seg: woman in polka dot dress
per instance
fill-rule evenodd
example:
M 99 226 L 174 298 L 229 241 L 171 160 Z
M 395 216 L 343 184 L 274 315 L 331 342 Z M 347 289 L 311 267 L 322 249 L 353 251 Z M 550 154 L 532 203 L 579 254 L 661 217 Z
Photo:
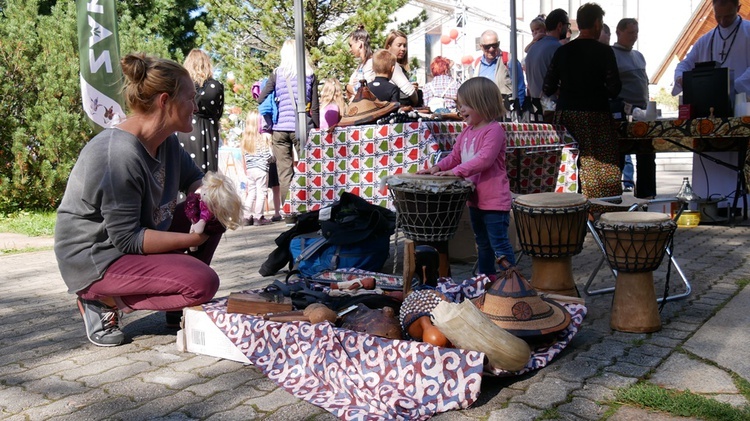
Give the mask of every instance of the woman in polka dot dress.
M 220 119 L 223 113 L 224 101 L 224 85 L 213 78 L 213 69 L 208 55 L 203 50 L 193 49 L 188 55 L 183 66 L 188 70 L 196 88 L 196 94 L 197 112 L 193 115 L 192 124 L 192 131 L 188 133 L 176 133 L 183 147 L 191 156 L 197 165 L 204 173 L 208 171 L 218 171 L 219 125 Z

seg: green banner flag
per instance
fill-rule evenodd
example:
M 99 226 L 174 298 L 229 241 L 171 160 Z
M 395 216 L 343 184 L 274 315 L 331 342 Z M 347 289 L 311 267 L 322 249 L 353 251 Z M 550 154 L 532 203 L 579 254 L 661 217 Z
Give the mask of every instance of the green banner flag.
M 80 78 L 83 106 L 86 113 L 96 131 L 113 126 L 120 122 L 125 116 L 122 105 L 121 89 L 122 85 L 122 70 L 120 64 L 119 43 L 115 4 L 115 0 L 77 0 L 78 35 L 80 64 Z

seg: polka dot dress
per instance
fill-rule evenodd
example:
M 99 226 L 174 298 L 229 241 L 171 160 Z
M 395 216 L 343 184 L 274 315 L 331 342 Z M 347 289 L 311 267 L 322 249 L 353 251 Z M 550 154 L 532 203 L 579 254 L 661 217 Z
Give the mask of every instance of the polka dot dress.
M 202 171 L 218 171 L 218 152 L 220 140 L 219 131 L 219 122 L 223 113 L 224 101 L 224 86 L 219 82 L 213 79 L 208 79 L 202 87 L 196 87 L 196 99 L 198 110 L 192 121 L 193 127 L 191 133 L 177 133 L 179 139 L 182 146 L 190 155 Z

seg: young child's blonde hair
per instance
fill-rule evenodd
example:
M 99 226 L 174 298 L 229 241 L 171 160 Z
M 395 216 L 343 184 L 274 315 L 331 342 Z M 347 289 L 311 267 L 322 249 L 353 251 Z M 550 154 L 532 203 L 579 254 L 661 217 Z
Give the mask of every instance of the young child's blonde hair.
M 332 103 L 336 104 L 339 109 L 339 114 L 343 115 L 345 111 L 345 101 L 344 101 L 342 88 L 340 82 L 334 78 L 329 78 L 324 80 L 324 84 L 320 92 L 320 109 L 324 108 L 328 105 Z
M 473 109 L 482 116 L 485 121 L 491 122 L 506 114 L 506 110 L 503 103 L 502 95 L 498 87 L 492 80 L 482 77 L 475 77 L 469 79 L 461 84 L 457 93 L 458 103 L 463 104 Z
M 233 230 L 239 227 L 239 222 L 242 216 L 242 200 L 238 194 L 234 184 L 228 176 L 212 171 L 208 171 L 204 176 L 200 190 L 202 200 L 217 220 L 227 228 Z
M 263 122 L 262 117 L 256 109 L 247 113 L 243 132 L 241 137 L 240 144 L 241 148 L 244 153 L 253 154 L 260 150 L 269 149 L 271 145 L 271 134 L 266 132 L 261 133 L 261 129 Z

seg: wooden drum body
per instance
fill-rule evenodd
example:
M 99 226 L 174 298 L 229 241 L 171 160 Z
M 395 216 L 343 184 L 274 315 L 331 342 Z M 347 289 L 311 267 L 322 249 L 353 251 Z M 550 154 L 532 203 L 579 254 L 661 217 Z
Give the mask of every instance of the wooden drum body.
M 589 202 L 584 195 L 573 193 L 537 193 L 517 197 L 512 204 L 518 237 L 522 250 L 532 258 L 532 273 L 530 282 L 537 291 L 572 296 L 579 296 L 573 277 L 571 256 L 581 253 L 586 233 L 586 225 L 588 216 Z
M 641 333 L 658 331 L 662 328 L 658 311 L 653 279 L 653 271 L 659 267 L 676 228 L 675 222 L 666 214 L 650 212 L 612 212 L 602 214 L 595 226 L 604 246 L 607 258 L 611 266 L 618 271 L 613 299 L 610 325 L 612 329 L 625 332 Z

